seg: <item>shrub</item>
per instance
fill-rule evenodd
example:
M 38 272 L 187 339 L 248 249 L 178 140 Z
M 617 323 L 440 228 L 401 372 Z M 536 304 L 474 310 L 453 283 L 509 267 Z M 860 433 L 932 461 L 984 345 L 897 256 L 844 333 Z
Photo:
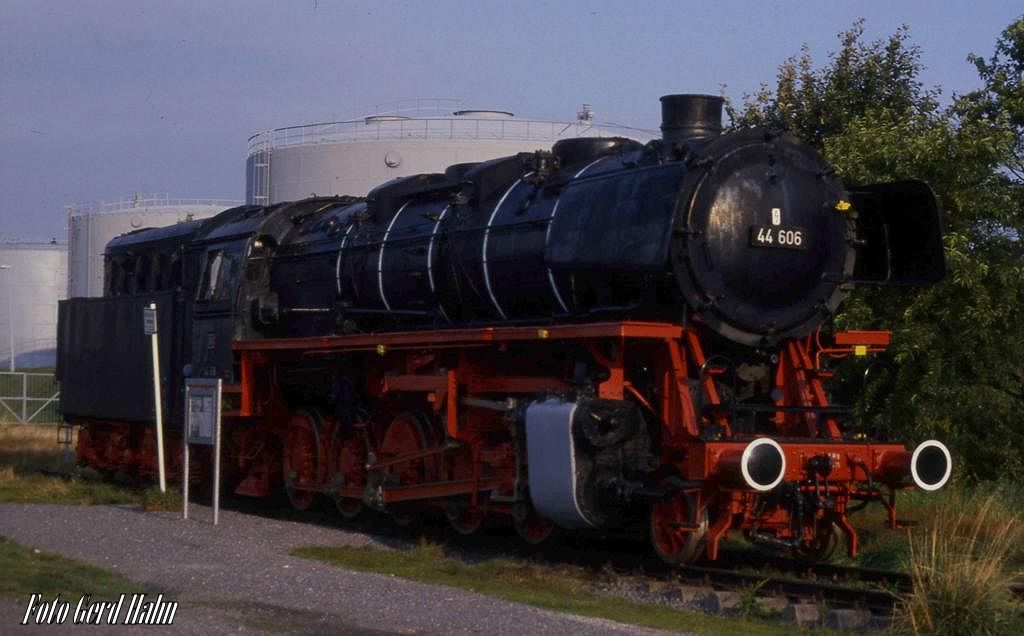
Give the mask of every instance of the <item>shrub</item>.
M 1015 500 L 1019 498 L 1005 489 L 989 485 L 988 491 L 967 489 L 951 491 L 933 504 L 929 526 L 908 536 L 909 569 L 915 591 L 904 598 L 897 616 L 897 631 L 919 635 L 986 635 L 1024 633 L 1024 607 L 1010 589 L 1021 574 L 1021 553 L 1024 542 L 1024 518 Z

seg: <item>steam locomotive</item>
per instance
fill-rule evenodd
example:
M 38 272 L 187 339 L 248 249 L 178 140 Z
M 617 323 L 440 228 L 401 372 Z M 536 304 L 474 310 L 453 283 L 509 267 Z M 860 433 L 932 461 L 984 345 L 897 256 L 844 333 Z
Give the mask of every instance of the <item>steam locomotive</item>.
M 729 531 L 742 531 L 750 540 L 820 559 L 844 536 L 851 557 L 858 551 L 858 535 L 848 515 L 869 502 L 881 502 L 896 526 L 895 492 L 910 486 L 934 491 L 947 483 L 952 462 L 945 445 L 930 439 L 913 448 L 868 438 L 852 422 L 852 409 L 831 403 L 827 389 L 834 360 L 878 354 L 889 344 L 889 332 L 829 330 L 828 321 L 853 284 L 929 285 L 944 277 L 938 206 L 928 185 L 913 181 L 846 187 L 816 151 L 789 135 L 759 129 L 722 133 L 720 98 L 704 95 L 662 96 L 662 137 L 645 145 L 626 138 L 570 138 L 544 150 L 393 180 L 360 197 L 334 197 L 228 210 L 210 219 L 124 234 L 107 245 L 104 298 L 67 300 L 60 304 L 58 366 L 63 414 L 80 429 L 76 452 L 84 465 L 148 475 L 157 471 L 149 350 L 139 325 L 142 307 L 155 303 L 161 328 L 161 399 L 172 430 L 165 440 L 172 472 L 179 470 L 185 377 L 223 380 L 226 457 L 234 493 L 263 497 L 282 487 L 298 510 L 325 494 L 347 518 L 370 506 L 405 524 L 431 509 L 442 512 L 457 532 L 472 533 L 490 516 L 509 519 L 524 539 L 540 543 L 555 529 L 643 529 L 660 557 L 673 564 L 716 553 Z

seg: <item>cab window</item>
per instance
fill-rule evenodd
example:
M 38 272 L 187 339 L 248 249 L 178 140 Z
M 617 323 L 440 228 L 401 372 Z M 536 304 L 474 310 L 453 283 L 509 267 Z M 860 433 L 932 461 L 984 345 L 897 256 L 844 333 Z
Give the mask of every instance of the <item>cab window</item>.
M 222 250 L 213 250 L 207 253 L 201 285 L 198 291 L 197 300 L 209 302 L 231 300 L 236 284 L 239 266 L 238 254 Z

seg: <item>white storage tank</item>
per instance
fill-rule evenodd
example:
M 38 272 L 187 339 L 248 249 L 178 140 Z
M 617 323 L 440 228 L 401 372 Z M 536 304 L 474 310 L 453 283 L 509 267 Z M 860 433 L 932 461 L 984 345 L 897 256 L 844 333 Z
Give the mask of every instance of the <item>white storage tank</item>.
M 207 218 L 225 209 L 241 205 L 241 201 L 224 199 L 190 199 L 172 198 L 167 195 L 150 195 L 136 194 L 113 201 L 101 201 L 67 206 L 68 256 L 68 274 L 66 285 L 68 297 L 90 297 L 101 296 L 103 292 L 103 254 L 107 242 L 119 235 L 142 228 L 165 226 L 192 219 Z
M 55 366 L 58 301 L 65 297 L 67 274 L 67 246 L 54 240 L 50 242 L 0 242 L 0 371 L 11 370 L 13 358 L 15 369 L 26 370 Z
M 575 120 L 551 121 L 521 118 L 508 111 L 460 108 L 458 100 L 416 100 L 394 104 L 389 108 L 360 118 L 280 128 L 259 133 L 249 139 L 246 172 L 246 203 L 262 205 L 317 196 L 346 195 L 363 196 L 376 186 L 394 178 L 420 173 L 441 172 L 451 164 L 477 162 L 518 153 L 550 148 L 558 140 L 567 138 L 623 136 L 645 141 L 655 136 L 657 132 L 606 125 L 599 127 L 592 124 L 593 114 L 588 105 L 583 106 Z

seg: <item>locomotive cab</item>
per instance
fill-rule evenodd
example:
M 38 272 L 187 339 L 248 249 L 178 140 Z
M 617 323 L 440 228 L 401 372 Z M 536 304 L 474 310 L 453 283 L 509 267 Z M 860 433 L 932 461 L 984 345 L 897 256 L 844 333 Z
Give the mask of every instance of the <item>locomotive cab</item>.
M 308 265 L 298 272 L 289 271 L 290 285 L 273 280 L 274 272 L 289 269 L 282 263 L 295 262 L 289 251 L 281 249 L 283 244 L 292 247 L 306 243 L 303 238 L 310 234 L 321 235 L 322 221 L 332 211 L 351 202 L 346 198 L 313 198 L 298 202 L 280 204 L 267 208 L 248 206 L 226 211 L 208 222 L 192 243 L 190 254 L 196 281 L 192 305 L 191 328 L 191 374 L 200 377 L 219 377 L 231 385 L 239 380 L 232 345 L 238 339 L 289 333 L 291 325 L 313 315 L 333 326 L 333 307 L 317 299 L 312 307 L 306 294 L 294 295 L 294 290 L 305 290 L 310 283 L 324 283 L 323 276 L 311 275 Z M 330 327 L 322 327 L 318 330 L 330 332 Z
M 200 273 L 195 291 L 192 320 L 191 357 L 190 362 L 193 376 L 209 378 L 221 378 L 230 384 L 234 379 L 231 347 L 240 313 L 238 305 L 239 286 L 244 257 L 249 246 L 250 239 L 240 239 L 229 242 L 212 243 L 196 256 L 200 267 Z

